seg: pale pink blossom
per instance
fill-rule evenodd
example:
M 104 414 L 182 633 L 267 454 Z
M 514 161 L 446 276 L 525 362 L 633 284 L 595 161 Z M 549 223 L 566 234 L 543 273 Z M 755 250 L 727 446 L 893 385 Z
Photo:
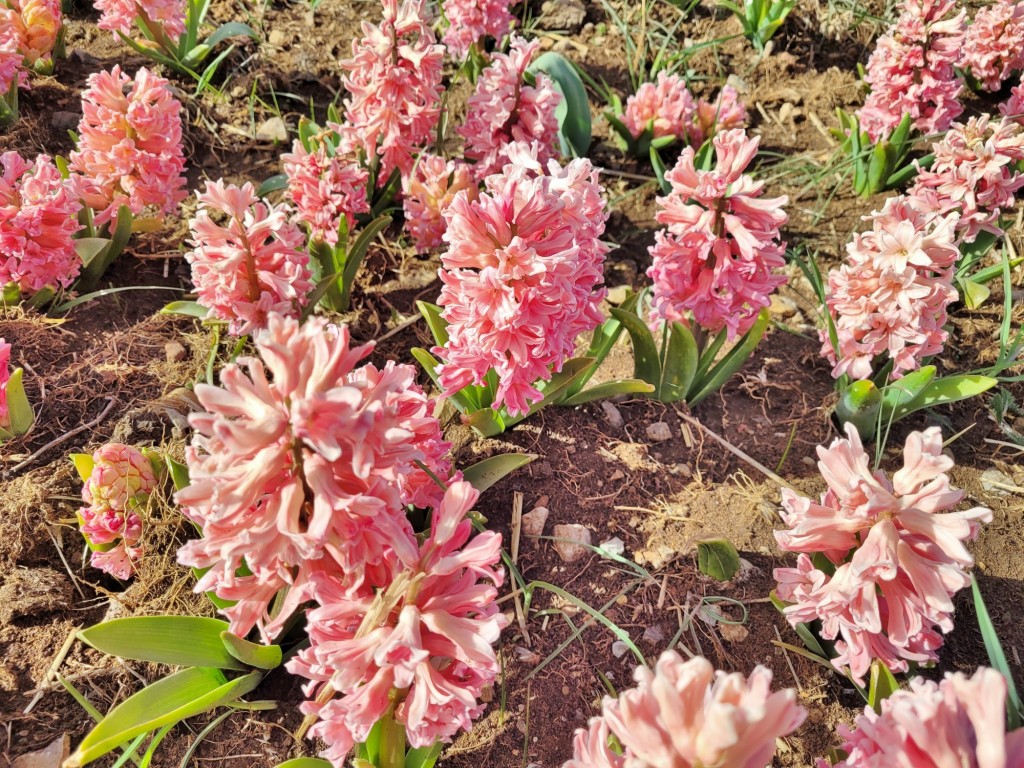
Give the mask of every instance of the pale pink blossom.
M 733 768 L 765 768 L 776 751 L 776 740 L 795 731 L 806 719 L 806 711 L 796 703 L 795 690 L 771 691 L 772 672 L 758 665 L 748 677 L 738 673 L 716 672 L 707 660 L 698 656 L 685 662 L 675 650 L 662 653 L 653 671 L 641 665 L 635 672 L 636 687 L 621 693 L 617 699 L 605 697 L 601 717 L 592 721 L 590 732 L 577 732 L 574 758 L 562 768 L 705 768 L 712 765 Z M 621 757 L 607 748 L 602 719 L 623 749 Z
M 286 205 L 273 205 L 257 197 L 252 184 L 247 182 L 240 188 L 220 181 L 207 183 L 205 191 L 197 194 L 199 205 L 196 216 L 189 221 L 192 250 L 184 255 L 191 267 L 192 279 L 201 305 L 210 309 L 212 315 L 229 323 L 229 331 L 234 335 L 244 335 L 265 327 L 272 314 L 297 316 L 312 289 L 308 254 L 303 250 L 305 239 Z M 210 213 L 223 214 L 228 220 L 222 225 L 215 222 Z
M 622 117 L 622 122 L 634 138 L 638 139 L 649 128 L 654 139 L 670 135 L 684 141 L 689 136 L 697 109 L 695 101 L 682 77 L 662 70 L 658 74 L 657 83 L 647 82 L 642 84 L 634 95 L 628 98 Z
M 956 235 L 958 213 L 941 214 L 936 212 L 938 205 L 923 198 L 900 196 L 888 199 L 883 208 L 867 217 L 873 229 L 855 235 L 847 246 L 848 256 L 846 264 L 829 272 L 827 302 L 838 337 L 838 352 L 834 349 L 826 330 L 821 332 L 822 352 L 833 365 L 833 376 L 837 378 L 845 374 L 855 379 L 865 379 L 871 376 L 880 355 L 887 354 L 893 363 L 892 378 L 899 378 L 907 372 L 918 369 L 924 359 L 940 352 L 949 333 L 943 328 L 947 319 L 947 306 L 959 297 L 952 283 L 954 266 L 959 256 Z
M 509 9 L 512 0 L 446 0 L 442 3 L 444 15 L 449 24 L 443 37 L 443 41 L 452 57 L 458 60 L 465 59 L 473 45 L 488 37 L 492 38 L 499 42 L 510 33 L 515 19 Z
M 715 333 L 725 329 L 730 339 L 749 330 L 762 308 L 770 304 L 770 295 L 786 278 L 772 271 L 784 265 L 780 228 L 789 220 L 781 207 L 788 203 L 788 197 L 762 198 L 764 184 L 743 173 L 757 153 L 759 138 L 749 138 L 742 129 L 736 129 L 717 134 L 713 141 L 717 165 L 710 171 L 697 170 L 694 164 L 695 152 L 691 146 L 684 149 L 676 166 L 665 175 L 673 188 L 667 196 L 658 198 L 657 221 L 664 225 L 650 250 L 653 262 L 647 273 L 654 283 L 650 321 L 653 327 L 665 321 L 688 323 L 690 312 L 698 325 Z
M 357 215 L 370 211 L 366 187 L 369 173 L 352 156 L 341 153 L 330 154 L 325 143 L 319 143 L 312 152 L 307 151 L 301 140 L 295 139 L 291 153 L 282 156 L 282 161 L 288 180 L 288 197 L 295 206 L 299 219 L 309 227 L 311 239 L 323 241 L 332 247 L 337 246 L 339 229 L 343 220 L 351 232 Z
M 469 730 L 485 706 L 479 701 L 485 688 L 493 683 L 500 670 L 493 647 L 506 623 L 495 602 L 502 580 L 500 534 L 486 531 L 472 538 L 472 525 L 467 516 L 479 494 L 468 482 L 454 482 L 434 509 L 429 537 L 419 546 L 411 532 L 392 550 L 381 573 L 359 584 L 325 572 L 315 575 L 314 596 L 320 605 L 306 614 L 310 646 L 287 665 L 289 670 L 312 681 L 306 690 L 315 700 L 302 705 L 303 712 L 316 714 L 321 721 L 309 732 L 329 744 L 324 756 L 340 768 L 354 743 L 365 741 L 371 729 L 397 700 L 394 719 L 404 726 L 411 747 L 428 747 L 439 741 L 449 742 L 460 730 Z M 325 701 L 325 694 L 339 696 Z
M 129 546 L 127 536 L 109 549 L 93 551 L 90 558 L 90 564 L 94 567 L 111 575 L 121 580 L 126 580 L 136 573 L 136 564 L 142 557 L 144 550 L 142 546 Z
M 108 443 L 92 453 L 93 466 L 90 476 L 83 486 L 82 497 L 85 504 L 94 509 L 110 509 L 122 511 L 134 508 L 140 501 L 152 493 L 158 481 L 150 460 L 138 448 L 120 443 Z
M 465 190 L 471 199 L 475 198 L 476 185 L 469 167 L 463 161 L 447 160 L 434 154 L 424 153 L 418 160 L 411 174 L 403 180 L 403 207 L 405 215 L 405 228 L 419 251 L 427 251 L 440 247 L 446 228 L 444 213 L 458 192 Z
M 723 131 L 744 128 L 748 121 L 747 111 L 736 89 L 730 85 L 725 85 L 715 99 L 709 101 L 702 98 L 698 101 L 692 123 L 689 130 L 689 143 L 696 148 L 718 133 Z
M 33 293 L 47 287 L 55 289 L 69 287 L 81 269 L 81 259 L 76 252 L 73 237 L 79 228 L 76 216 L 81 205 L 50 158 L 39 154 L 31 164 L 14 151 L 0 153 L 0 273 L 0 287 L 13 283 L 24 293 Z
M 1024 83 L 1013 87 L 1007 100 L 999 106 L 1000 113 L 1005 117 L 1012 120 L 1018 124 L 1024 124 Z
M 858 114 L 860 126 L 876 141 L 888 136 L 906 114 L 910 116 L 917 131 L 926 134 L 943 132 L 964 110 L 958 99 L 964 86 L 953 68 L 959 65 L 965 42 L 965 10 L 956 8 L 956 0 L 907 0 L 898 19 L 880 39 L 868 62 L 865 81 L 871 90 Z
M 510 161 L 504 173 L 487 177 L 484 191 L 474 200 L 466 189 L 458 193 L 445 213 L 447 250 L 442 256 L 440 305 L 448 325 L 449 341 L 433 350 L 443 359 L 438 372 L 446 397 L 471 383 L 482 384 L 489 371 L 495 371 L 499 381 L 492 408 L 506 407 L 511 414 L 522 414 L 543 397 L 536 384 L 549 379 L 575 351 L 576 337 L 601 323 L 600 304 L 603 298 L 603 261 L 608 249 L 600 240 L 607 216 L 597 172 L 586 159 L 573 160 L 564 168 L 552 159 L 544 168 L 539 147 L 518 145 L 509 149 Z
M 842 747 L 847 756 L 835 768 L 1020 768 L 1024 763 L 1024 728 L 1006 734 L 1005 725 L 1007 686 L 1005 678 L 994 670 L 982 667 L 970 679 L 961 673 L 947 673 L 941 683 L 916 677 L 911 681 L 909 690 L 897 690 L 882 701 L 878 712 L 869 707 L 856 719 L 855 730 L 840 724 L 839 733 L 845 742 Z M 827 768 L 828 762 L 818 761 L 819 768 Z
M 561 99 L 550 78 L 540 71 L 534 75 L 535 85 L 524 83 L 525 72 L 540 48 L 539 42 L 512 35 L 509 53 L 496 53 L 478 80 L 475 92 L 468 100 L 466 121 L 456 130 L 465 140 L 465 158 L 474 163 L 473 172 L 478 180 L 501 173 L 509 161 L 508 147 L 514 143 L 537 144 L 537 157 L 543 164 L 558 155 L 558 123 L 555 111 Z
M 90 561 L 92 566 L 122 580 L 130 578 L 135 572 L 137 563 L 142 557 L 144 550 L 140 543 L 142 532 L 142 522 L 137 513 L 109 508 L 94 508 L 87 507 L 79 509 L 78 516 L 81 532 L 92 550 Z
M 71 170 L 75 174 L 84 203 L 95 212 L 95 220 L 98 225 L 115 221 L 119 206 L 127 205 L 135 216 L 152 207 L 166 214 L 174 211 L 185 196 L 185 163 L 182 146 L 181 105 L 171 92 L 167 81 L 142 67 L 131 80 L 116 64 L 112 70 L 95 73 L 89 76 L 82 100 L 83 115 L 78 126 L 78 148 L 70 153 Z
M 423 462 L 446 482 L 448 468 L 439 464 L 440 426 L 423 391 L 415 384 L 416 372 L 412 366 L 389 363 L 383 368 L 356 364 L 370 353 L 372 345 L 350 348 L 348 327 L 328 328 L 325 320 L 313 317 L 300 326 L 297 320 L 273 314 L 254 340 L 259 358 L 244 357 L 222 369 L 220 387 L 197 384 L 195 394 L 206 412 L 190 416 L 196 435 L 186 453 L 192 483 L 175 496 L 187 515 L 202 528 L 202 538 L 185 544 L 177 554 L 181 563 L 210 570 L 196 584 L 196 592 L 212 590 L 224 600 L 238 601 L 224 611 L 234 632 L 243 636 L 257 623 L 265 637 L 273 637 L 295 609 L 312 595 L 312 577 L 316 572 L 341 573 L 353 584 L 378 578 L 393 550 L 411 539 L 411 529 L 403 507 L 425 488 L 425 482 L 407 476 L 422 472 L 415 462 Z M 289 587 L 287 601 L 274 619 L 267 614 L 272 599 L 284 587 Z M 251 574 L 238 575 L 243 561 Z
M 7 0 L 6 6 L 0 4 L 0 40 L 14 38 L 24 66 L 29 68 L 52 63 L 52 53 L 57 41 L 62 24 L 61 0 Z M 6 91 L 3 87 L 4 77 L 0 73 L 0 93 Z
M 6 390 L 10 375 L 11 344 L 7 342 L 0 336 L 0 428 L 4 428 L 10 426 L 9 415 L 9 409 Z
M 132 38 L 135 29 L 135 22 L 144 14 L 152 22 L 162 27 L 165 33 L 172 42 L 177 42 L 185 30 L 187 4 L 185 0 L 94 0 L 93 6 L 102 14 L 96 25 L 101 29 L 114 32 L 114 38 L 119 40 L 118 32 Z
M 383 20 L 377 25 L 362 23 L 363 37 L 352 42 L 353 57 L 340 63 L 346 74 L 342 82 L 350 95 L 345 102 L 344 138 L 347 144 L 362 151 L 370 160 L 380 156 L 380 171 L 377 176 L 378 184 L 383 185 L 395 168 L 404 176 L 411 170 L 416 154 L 433 140 L 440 112 L 441 85 L 444 47 L 435 43 L 434 33 L 427 21 L 424 0 L 383 0 Z
M 932 145 L 933 164 L 927 169 L 919 169 L 915 183 L 907 194 L 926 198 L 928 206 L 940 213 L 959 212 L 960 217 L 955 228 L 964 242 L 973 242 L 981 231 L 986 231 L 998 235 L 1002 232 L 999 223 L 1000 213 L 1013 209 L 1016 192 L 1024 185 L 1024 175 L 1018 169 L 1019 162 L 1024 161 L 1024 132 L 1018 124 L 1004 119 L 993 124 L 988 115 L 970 118 L 965 124 L 955 123 L 944 137 Z
M 951 487 L 948 473 L 954 461 L 942 453 L 942 434 L 937 427 L 910 434 L 905 442 L 903 467 L 890 477 L 880 470 L 873 471 L 855 426 L 846 424 L 847 437 L 818 448 L 818 467 L 829 488 L 818 503 L 789 489 L 782 489 L 783 519 L 789 529 L 774 532 L 782 550 L 801 553 L 796 568 L 776 568 L 777 595 L 790 604 L 784 612 L 792 624 L 821 620 L 823 639 L 834 641 L 837 655 L 831 662 L 861 684 L 873 660 L 879 659 L 894 671 L 907 671 L 909 662 L 935 662 L 943 634 L 953 629 L 953 594 L 971 583 L 968 570 L 974 561 L 963 542 L 976 538 L 982 522 L 991 522 L 992 512 L 979 506 L 962 512 L 950 511 L 963 499 L 963 492 Z M 809 555 L 819 553 L 835 564 L 832 576 L 814 566 Z
M 967 27 L 966 38 L 961 66 L 969 71 L 986 91 L 998 91 L 1014 73 L 1024 69 L 1024 4 L 1014 0 L 995 0 L 997 1 L 978 10 L 972 23 Z
M 23 69 L 24 56 L 19 50 L 17 41 L 13 34 L 5 35 L 4 22 L 0 17 L 0 101 L 5 100 L 13 87 L 17 87 L 22 81 L 27 81 L 27 77 Z M 4 107 L 0 103 L 0 108 Z

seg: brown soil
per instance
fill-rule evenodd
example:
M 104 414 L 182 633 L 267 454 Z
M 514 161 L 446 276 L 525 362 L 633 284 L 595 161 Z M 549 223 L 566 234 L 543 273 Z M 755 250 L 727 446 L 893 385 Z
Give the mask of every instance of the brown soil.
M 770 532 L 778 525 L 779 487 L 684 419 L 687 415 L 808 493 L 821 492 L 813 448 L 831 439 L 832 379 L 818 349 L 813 294 L 794 266 L 775 327 L 738 376 L 692 412 L 639 399 L 615 403 L 624 425 L 613 427 L 601 405 L 545 410 L 499 438 L 483 440 L 454 422 L 447 427 L 459 467 L 504 451 L 535 452 L 537 460 L 484 494 L 479 506 L 492 528 L 508 537 L 517 494 L 527 512 L 542 501 L 551 511 L 547 526 L 580 522 L 591 529 L 595 544 L 619 537 L 636 569 L 596 556 L 564 564 L 548 539 L 522 541 L 517 565 L 526 579 L 556 584 L 621 627 L 649 660 L 674 641 L 681 651 L 703 654 L 720 668 L 748 672 L 758 663 L 772 667 L 779 685 L 797 686 L 811 719 L 779 752 L 778 766 L 808 766 L 834 742 L 836 723 L 851 721 L 862 702 L 840 678 L 774 644 L 800 642 L 768 600 L 773 568 L 785 563 Z M 73 521 L 80 486 L 66 456 L 116 438 L 181 454 L 192 383 L 204 377 L 212 339 L 195 322 L 156 314 L 188 284 L 188 270 L 180 258 L 190 204 L 159 233 L 135 238 L 106 283 L 149 288 L 94 300 L 57 319 L 11 311 L 0 319 L 0 336 L 13 343 L 39 417 L 33 432 L 0 448 L 0 689 L 0 762 L 43 747 L 64 733 L 79 741 L 92 721 L 47 671 L 72 632 L 112 616 L 167 612 L 212 613 L 209 603 L 191 593 L 192 576 L 174 564 L 174 548 L 187 534 L 168 499 L 157 499 L 148 519 L 145 567 L 128 587 L 89 568 Z M 833 111 L 860 103 L 854 65 L 866 59 L 874 29 L 815 4 L 800 4 L 776 38 L 771 56 L 756 60 L 748 43 L 737 36 L 692 56 L 686 63 L 697 89 L 713 93 L 729 74 L 745 94 L 754 131 L 762 136 L 761 176 L 769 180 L 769 193 L 790 195 L 787 241 L 819 254 L 823 268 L 838 261 L 859 218 L 880 202 L 856 198 L 837 172 L 823 173 L 836 145 L 823 127 L 835 124 Z M 196 187 L 204 177 L 260 181 L 278 172 L 281 147 L 251 138 L 276 103 L 291 130 L 311 106 L 320 116 L 341 91 L 338 60 L 346 56 L 361 19 L 376 17 L 375 2 L 324 0 L 313 14 L 306 3 L 236 3 L 214 0 L 212 19 L 244 19 L 261 31 L 263 43 L 240 42 L 217 78 L 222 97 L 177 82 L 188 111 L 189 183 Z M 627 688 L 636 659 L 574 603 L 538 588 L 524 632 L 505 597 L 511 621 L 500 648 L 505 672 L 482 722 L 448 749 L 438 764 L 444 768 L 558 766 L 569 756 L 571 732 L 594 714 L 607 683 Z M 1024 486 L 1020 454 L 1007 447 L 984 398 L 899 423 L 888 443 L 891 458 L 908 430 L 939 422 L 949 435 L 971 428 L 950 447 L 959 463 L 954 477 L 972 503 L 990 506 L 996 515 L 975 546 L 980 582 L 1018 680 L 1024 684 L 1024 627 L 1014 615 L 1024 595 L 1024 508 L 1019 494 L 982 486 L 981 472 L 994 468 Z M 96 29 L 92 12 L 77 7 L 68 25 L 68 59 L 23 97 L 21 121 L 3 137 L 5 149 L 66 155 L 86 75 L 119 62 L 130 71 L 145 63 Z M 252 697 L 277 701 L 274 711 L 235 712 L 203 739 L 189 765 L 268 768 L 289 757 L 315 753 L 315 745 L 293 740 L 302 693 L 299 681 L 277 670 Z M 596 142 L 591 154 L 604 167 L 610 199 L 618 199 L 606 237 L 619 246 L 606 265 L 608 285 L 643 286 L 654 229 L 654 186 L 637 181 L 651 170 L 615 150 L 593 93 Z M 437 298 L 436 259 L 417 258 L 396 246 L 371 251 L 349 319 L 357 339 L 377 338 L 415 314 L 415 300 Z M 542 40 L 627 97 L 631 86 L 624 38 L 598 3 L 592 3 L 583 29 L 567 36 L 534 30 Z M 106 710 L 163 670 L 114 660 L 74 643 L 58 668 L 99 710 Z M 998 287 L 993 302 L 977 313 L 960 308 L 943 365 L 962 371 L 994 358 L 1001 303 Z M 986 661 L 969 596 L 960 594 L 958 625 L 942 654 L 941 669 L 972 669 Z M 724 535 L 750 565 L 734 583 L 711 582 L 696 570 L 695 540 Z M 738 35 L 737 21 L 701 6 L 678 29 L 679 46 Z M 211 717 L 178 726 L 158 750 L 153 766 L 178 766 Z M 374 357 L 411 362 L 408 349 L 430 343 L 422 322 L 385 337 Z M 631 374 L 627 346 L 610 358 L 606 376 Z M 670 425 L 672 440 L 651 442 L 645 427 L 660 420 Z M 640 4 L 613 2 L 636 30 Z M 650 3 L 654 20 L 674 20 L 670 7 Z M 171 342 L 182 344 L 185 354 L 168 355 Z

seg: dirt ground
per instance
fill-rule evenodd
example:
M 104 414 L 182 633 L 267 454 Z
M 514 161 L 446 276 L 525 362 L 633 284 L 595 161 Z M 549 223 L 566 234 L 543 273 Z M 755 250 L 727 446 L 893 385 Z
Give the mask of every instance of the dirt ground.
M 526 579 L 556 584 L 627 631 L 648 659 L 673 642 L 725 669 L 749 672 L 757 663 L 770 666 L 779 685 L 797 687 L 810 720 L 778 753 L 777 766 L 809 766 L 835 741 L 835 724 L 851 721 L 862 702 L 841 678 L 775 644 L 800 642 L 768 600 L 773 568 L 786 562 L 770 533 L 778 525 L 779 486 L 689 421 L 689 417 L 809 494 L 822 490 L 813 448 L 835 435 L 827 411 L 834 398 L 828 364 L 819 356 L 813 294 L 792 265 L 769 335 L 738 375 L 692 411 L 639 399 L 613 403 L 619 419 L 600 404 L 545 410 L 496 439 L 481 439 L 454 421 L 446 426 L 458 467 L 509 450 L 538 454 L 538 459 L 485 493 L 478 504 L 490 527 L 509 537 L 513 506 L 550 508 L 545 536 L 559 523 L 584 523 L 599 544 L 618 537 L 635 569 L 597 556 L 566 565 L 546 538 L 520 542 L 518 565 Z M 169 503 L 160 503 L 146 530 L 147 559 L 128 587 L 88 567 L 74 519 L 80 485 L 66 457 L 114 438 L 182 454 L 192 383 L 203 376 L 212 345 L 208 332 L 191 320 L 162 316 L 157 310 L 189 287 L 182 249 L 191 202 L 161 232 L 136 237 L 106 283 L 146 288 L 95 300 L 58 319 L 8 309 L 0 321 L 0 335 L 13 344 L 39 418 L 33 432 L 0 448 L 0 765 L 68 734 L 73 744 L 89 729 L 91 719 L 52 677 L 53 662 L 102 712 L 162 672 L 149 665 L 116 661 L 67 640 L 75 631 L 112 616 L 181 612 L 210 614 L 213 606 L 191 593 L 192 576 L 174 563 L 173 552 L 187 533 Z M 823 172 L 836 146 L 825 128 L 835 124 L 834 110 L 860 104 L 855 65 L 866 60 L 879 25 L 841 5 L 808 1 L 794 9 L 766 58 L 756 58 L 735 20 L 701 3 L 674 34 L 696 91 L 712 95 L 728 76 L 744 96 L 764 153 L 757 175 L 769 180 L 768 194 L 789 194 L 787 243 L 816 252 L 824 269 L 841 259 L 850 233 L 879 201 L 856 198 L 835 172 Z M 191 188 L 208 178 L 258 182 L 278 172 L 282 146 L 253 139 L 256 127 L 279 111 L 292 130 L 311 105 L 321 115 L 340 92 L 339 59 L 346 57 L 360 18 L 377 18 L 373 0 L 324 0 L 313 13 L 305 2 L 214 1 L 213 20 L 243 19 L 261 31 L 262 43 L 238 42 L 211 91 L 196 100 L 191 83 L 176 81 L 189 118 L 186 130 Z M 441 768 L 554 768 L 569 757 L 572 731 L 594 714 L 607 685 L 627 687 L 637 660 L 575 604 L 538 589 L 524 632 L 514 616 L 500 643 L 504 674 L 481 723 L 446 749 Z M 974 546 L 979 581 L 1019 682 L 1024 685 L 1024 627 L 1014 612 L 1024 598 L 1024 496 L 1005 487 L 1024 486 L 1020 453 L 1004 446 L 985 397 L 902 421 L 889 440 L 888 456 L 896 459 L 905 432 L 937 422 L 948 436 L 968 429 L 951 447 L 968 502 L 992 507 L 995 517 Z M 91 9 L 77 6 L 68 21 L 67 59 L 22 97 L 22 120 L 0 139 L 4 149 L 66 155 L 79 113 L 78 96 L 89 74 L 119 62 L 130 71 L 146 63 L 97 29 Z M 288 757 L 315 754 L 316 744 L 293 740 L 302 693 L 299 680 L 278 669 L 253 696 L 278 702 L 273 711 L 236 711 L 203 738 L 188 764 L 269 768 Z M 595 158 L 614 206 L 606 238 L 618 246 L 608 258 L 607 285 L 642 287 L 655 229 L 651 171 L 615 149 L 594 94 Z M 395 245 L 371 251 L 349 318 L 356 340 L 375 339 L 415 314 L 415 301 L 437 298 L 436 258 L 417 257 Z M 626 97 L 631 93 L 627 44 L 607 8 L 638 23 L 640 3 L 587 3 L 584 23 L 565 30 L 533 3 L 527 10 L 532 33 Z M 1002 298 L 996 286 L 993 301 L 977 312 L 956 308 L 952 339 L 939 365 L 962 371 L 992 357 Z M 947 638 L 939 670 L 972 670 L 987 661 L 968 594 L 960 594 L 956 630 Z M 711 535 L 731 539 L 749 565 L 733 583 L 712 582 L 697 571 L 693 541 Z M 161 768 L 181 765 L 210 717 L 176 727 L 152 761 Z M 412 362 L 408 349 L 429 343 L 425 325 L 416 322 L 380 343 L 374 358 Z M 614 351 L 604 375 L 630 374 L 627 346 Z M 649 24 L 675 19 L 673 6 L 651 2 Z M 654 443 L 645 430 L 656 421 L 668 423 L 672 438 Z M 983 480 L 995 469 L 1004 487 Z M 1024 320 L 1019 300 L 1014 324 Z M 1010 385 L 1020 402 L 1024 387 Z

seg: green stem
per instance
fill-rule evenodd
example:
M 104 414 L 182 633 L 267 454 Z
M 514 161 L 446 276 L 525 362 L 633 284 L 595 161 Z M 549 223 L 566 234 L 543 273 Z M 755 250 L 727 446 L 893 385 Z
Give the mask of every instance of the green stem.
M 380 741 L 380 757 L 379 768 L 404 768 L 406 752 L 406 735 L 404 726 L 397 722 L 394 717 L 394 711 L 392 707 L 385 715 L 381 722 Z

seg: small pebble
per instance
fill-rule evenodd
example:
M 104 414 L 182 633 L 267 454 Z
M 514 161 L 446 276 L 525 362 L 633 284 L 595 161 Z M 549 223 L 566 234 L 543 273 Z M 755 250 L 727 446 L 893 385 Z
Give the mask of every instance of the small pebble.
M 522 516 L 522 534 L 528 537 L 538 537 L 542 535 L 549 513 L 549 509 L 543 506 L 539 506 Z
M 611 652 L 615 658 L 621 658 L 626 654 L 629 649 L 628 645 L 623 640 L 616 640 L 611 647 Z
M 180 342 L 174 341 L 170 341 L 165 344 L 165 350 L 166 360 L 170 363 L 176 363 L 184 361 L 187 356 L 187 350 Z
M 591 543 L 591 532 L 587 527 L 577 524 L 563 524 L 554 526 L 553 533 L 555 538 L 554 547 L 561 559 L 565 562 L 575 562 L 590 553 L 588 547 Z
M 666 422 L 661 421 L 650 424 L 646 428 L 645 433 L 648 438 L 655 442 L 662 442 L 671 439 L 673 436 L 672 430 Z
M 288 137 L 288 133 L 286 125 L 283 119 L 277 115 L 266 120 L 257 127 L 255 137 L 258 141 L 272 142 L 282 142 L 286 141 Z
M 611 554 L 621 556 L 625 552 L 624 542 L 619 537 L 615 537 L 600 543 L 600 548 Z

